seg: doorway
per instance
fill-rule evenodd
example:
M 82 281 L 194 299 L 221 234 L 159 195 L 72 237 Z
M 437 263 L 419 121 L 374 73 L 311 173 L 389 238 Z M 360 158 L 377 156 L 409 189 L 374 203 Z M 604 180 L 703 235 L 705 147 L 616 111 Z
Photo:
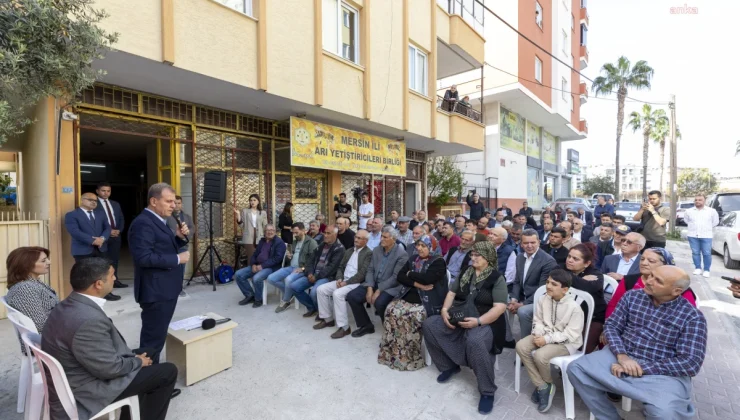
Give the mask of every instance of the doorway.
M 412 181 L 406 181 L 405 184 L 405 203 L 404 201 L 405 216 L 412 217 L 414 212 L 421 209 L 421 186 L 420 182 Z

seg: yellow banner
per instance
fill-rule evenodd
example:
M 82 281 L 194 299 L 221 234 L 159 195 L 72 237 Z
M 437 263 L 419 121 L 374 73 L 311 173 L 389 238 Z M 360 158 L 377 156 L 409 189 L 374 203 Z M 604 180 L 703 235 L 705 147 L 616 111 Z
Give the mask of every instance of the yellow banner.
M 291 116 L 291 165 L 323 169 L 406 177 L 406 148 L 405 143 L 307 120 Z

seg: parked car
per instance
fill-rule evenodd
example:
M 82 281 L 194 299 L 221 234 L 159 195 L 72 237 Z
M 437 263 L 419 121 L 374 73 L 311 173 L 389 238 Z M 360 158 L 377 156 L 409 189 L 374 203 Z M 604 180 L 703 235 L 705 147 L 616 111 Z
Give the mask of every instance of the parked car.
M 560 198 L 556 199 L 553 203 L 579 203 L 585 206 L 590 210 L 592 211 L 593 209 L 591 205 L 589 200 L 584 198 L 570 197 L 564 197 L 566 198 Z
M 725 267 L 731 269 L 736 269 L 740 268 L 740 217 L 738 217 L 739 211 L 730 211 L 725 213 L 725 217 L 721 219 L 719 225 L 713 228 L 712 250 L 723 256 L 723 262 Z
M 719 193 L 710 195 L 707 199 L 706 205 L 716 210 L 721 220 L 722 220 L 726 213 L 740 210 L 740 192 L 735 192 L 733 193 Z
M 682 201 L 678 203 L 676 214 L 676 226 L 685 225 L 684 217 L 686 210 L 694 207 L 693 201 Z
M 643 203 L 635 202 L 616 202 L 615 205 L 615 214 L 625 217 L 625 222 L 630 228 L 634 230 L 640 226 L 640 222 L 632 220 L 634 216 L 640 209 Z
M 566 209 L 571 208 L 572 210 L 577 212 L 579 208 L 584 208 L 585 211 L 590 212 L 594 212 L 590 207 L 579 202 L 562 202 L 558 200 L 554 202 L 555 205 L 556 221 L 562 220 L 563 213 Z
M 599 198 L 597 197 L 603 196 L 607 202 L 610 199 L 615 200 L 616 203 L 616 201 L 613 194 L 607 193 L 594 193 L 591 198 L 592 200 L 596 200 Z

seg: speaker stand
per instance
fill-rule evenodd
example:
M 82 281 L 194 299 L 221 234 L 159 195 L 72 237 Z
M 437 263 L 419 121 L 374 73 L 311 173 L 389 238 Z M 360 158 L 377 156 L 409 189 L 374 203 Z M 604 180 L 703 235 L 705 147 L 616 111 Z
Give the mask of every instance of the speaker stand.
M 213 225 L 212 210 L 213 202 L 209 202 L 209 244 L 199 261 L 185 287 L 189 286 L 195 276 L 200 270 L 200 268 L 206 256 L 209 256 L 211 269 L 209 275 L 201 272 L 206 279 L 206 283 L 212 283 L 213 287 L 213 291 L 216 291 L 216 281 L 214 261 L 214 253 L 220 264 L 222 260 L 217 250 L 213 244 Z

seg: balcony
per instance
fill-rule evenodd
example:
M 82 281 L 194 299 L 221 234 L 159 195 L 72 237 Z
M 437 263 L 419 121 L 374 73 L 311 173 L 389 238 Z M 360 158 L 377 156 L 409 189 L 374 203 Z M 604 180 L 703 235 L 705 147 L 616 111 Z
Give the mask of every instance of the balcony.
M 580 49 L 580 70 L 584 70 L 588 65 L 588 51 L 586 46 L 581 44 Z
M 585 6 L 580 9 L 580 23 L 585 24 L 588 28 L 589 22 L 589 16 L 587 10 L 587 8 Z
M 437 67 L 437 78 L 440 79 L 464 72 L 479 68 L 483 65 L 485 53 L 483 32 L 484 26 L 482 3 L 478 0 L 465 1 L 459 0 L 437 0 L 437 50 L 438 54 Z
M 462 145 L 472 148 L 479 151 L 484 149 L 484 144 L 485 128 L 482 122 L 482 116 L 480 112 L 472 107 L 465 106 L 458 102 L 445 101 L 441 96 L 437 96 L 437 139 L 441 141 L 446 141 L 450 143 Z
M 579 86 L 580 101 L 581 105 L 585 104 L 587 102 L 588 98 L 588 90 L 587 86 L 585 82 L 581 82 Z
M 582 135 L 587 135 L 588 133 L 588 124 L 586 120 L 585 119 L 581 119 L 579 122 L 579 130 Z

